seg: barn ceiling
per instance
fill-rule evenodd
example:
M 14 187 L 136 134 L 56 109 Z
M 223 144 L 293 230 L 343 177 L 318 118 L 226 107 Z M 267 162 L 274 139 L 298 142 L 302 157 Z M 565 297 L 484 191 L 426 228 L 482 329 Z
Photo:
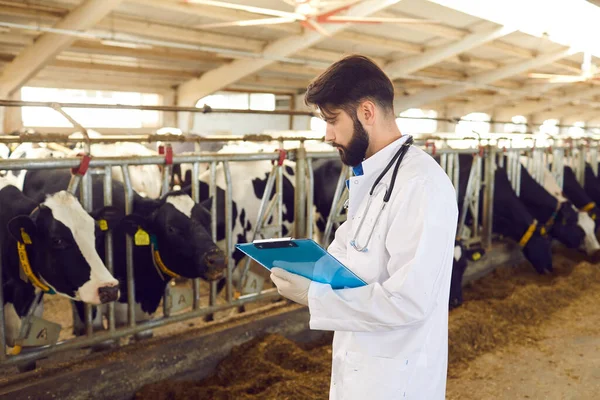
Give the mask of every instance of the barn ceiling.
M 396 111 L 400 112 L 412 107 L 434 109 L 448 116 L 459 116 L 478 111 L 501 116 L 542 114 L 577 118 L 578 110 L 592 120 L 600 104 L 600 87 L 594 79 L 600 48 L 589 36 L 595 37 L 596 24 L 588 25 L 600 16 L 600 8 L 585 0 L 554 1 L 530 0 L 494 2 L 447 0 L 346 0 L 348 8 L 333 17 L 395 19 L 380 24 L 346 23 L 321 23 L 316 25 L 291 19 L 286 23 L 239 26 L 222 26 L 233 21 L 282 18 L 298 13 L 293 0 L 227 0 L 228 4 L 247 6 L 237 7 L 217 1 L 193 0 L 0 0 L 0 98 L 7 98 L 23 85 L 132 90 L 175 94 L 180 105 L 194 105 L 199 98 L 220 90 L 251 90 L 281 93 L 302 93 L 308 82 L 331 63 L 344 55 L 357 52 L 372 57 L 393 79 L 397 89 Z M 562 77 L 556 82 L 547 78 L 533 78 L 532 73 L 576 76 L 579 80 Z M 423 22 L 399 23 L 398 18 L 432 20 Z M 248 6 L 271 10 L 279 17 Z

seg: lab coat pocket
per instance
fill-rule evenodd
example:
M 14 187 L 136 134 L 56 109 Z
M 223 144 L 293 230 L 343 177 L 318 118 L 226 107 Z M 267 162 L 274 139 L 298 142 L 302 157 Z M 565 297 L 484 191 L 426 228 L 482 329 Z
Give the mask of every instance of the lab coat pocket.
M 410 371 L 409 360 L 405 358 L 395 358 L 397 359 L 371 356 L 355 352 L 347 351 L 344 364 L 343 393 L 342 399 L 362 399 L 377 400 L 406 399 L 406 388 Z

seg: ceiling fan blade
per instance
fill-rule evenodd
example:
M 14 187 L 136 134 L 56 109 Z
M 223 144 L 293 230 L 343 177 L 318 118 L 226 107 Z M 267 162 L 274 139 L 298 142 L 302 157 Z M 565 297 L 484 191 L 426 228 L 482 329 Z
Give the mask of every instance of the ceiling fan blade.
M 306 23 L 307 22 L 310 25 L 318 32 L 322 35 L 327 37 L 331 37 L 331 33 L 323 28 L 320 24 L 315 21 L 311 19 L 307 19 Z
M 558 76 L 556 77 L 548 79 L 550 83 L 563 83 L 576 82 L 583 81 L 587 80 L 587 78 L 582 76 L 578 77 L 579 76 Z
M 218 23 L 196 25 L 195 28 L 200 29 L 205 29 L 225 27 L 238 26 L 246 26 L 269 25 L 287 23 L 293 22 L 297 21 L 294 19 L 277 17 L 279 18 L 266 18 L 246 20 L 234 21 Z
M 268 15 L 273 17 L 292 18 L 295 20 L 306 20 L 305 16 L 301 14 L 276 10 L 257 7 L 238 4 L 229 3 L 220 1 L 210 0 L 184 0 L 185 3 L 189 3 L 205 5 L 226 8 L 249 12 L 252 13 Z
M 533 78 L 541 78 L 541 79 L 561 77 L 568 78 L 580 78 L 580 76 L 576 75 L 564 75 L 558 74 L 538 73 L 532 73 L 528 74 L 528 77 Z
M 339 16 L 330 16 L 326 18 L 326 20 L 321 22 L 329 21 L 334 22 L 344 22 L 367 23 L 388 23 L 411 24 L 439 24 L 441 21 L 421 19 L 403 18 L 370 17 Z

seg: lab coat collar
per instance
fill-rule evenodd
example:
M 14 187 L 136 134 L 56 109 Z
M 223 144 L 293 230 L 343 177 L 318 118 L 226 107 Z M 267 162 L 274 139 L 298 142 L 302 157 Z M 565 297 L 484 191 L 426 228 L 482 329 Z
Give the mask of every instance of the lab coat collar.
M 361 172 L 360 175 L 370 175 L 375 171 L 380 170 L 382 165 L 386 165 L 388 163 L 399 148 L 411 135 L 402 135 L 401 137 L 388 145 L 365 160 L 360 164 L 352 168 L 355 172 L 355 176 L 358 169 Z

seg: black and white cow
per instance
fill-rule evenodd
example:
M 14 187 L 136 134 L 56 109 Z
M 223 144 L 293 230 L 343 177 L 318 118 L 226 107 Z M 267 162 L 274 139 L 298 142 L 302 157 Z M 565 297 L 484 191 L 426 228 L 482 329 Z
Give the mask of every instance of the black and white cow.
M 562 191 L 567 198 L 572 201 L 572 202 L 577 209 L 587 212 L 595 223 L 595 229 L 600 228 L 599 223 L 598 216 L 600 216 L 600 210 L 593 200 L 577 180 L 574 172 L 570 166 L 564 166 L 563 183 L 563 189 Z
M 494 174 L 494 191 L 492 231 L 522 244 L 522 250 L 525 257 L 531 263 L 538 273 L 552 272 L 551 240 L 542 233 L 542 226 L 534 224 L 534 219 L 512 188 L 505 169 L 501 167 L 497 167 Z M 459 209 L 462 209 L 462 204 L 465 196 L 467 183 L 472 164 L 473 155 L 461 154 L 459 158 L 460 169 L 459 180 Z M 480 194 L 480 215 L 483 215 L 483 188 Z M 471 217 L 469 212 L 467 220 Z
M 119 225 L 113 228 L 114 275 L 121 282 L 126 282 L 126 265 L 125 234 L 133 235 L 134 239 L 139 232 L 141 239 L 133 248 L 135 291 L 135 297 L 138 308 L 135 318 L 141 321 L 150 317 L 158 307 L 167 284 L 175 275 L 187 278 L 201 278 L 209 281 L 220 279 L 226 266 L 226 257 L 211 239 L 210 228 L 210 214 L 207 209 L 210 205 L 210 200 L 203 205 L 194 203 L 188 195 L 182 192 L 171 192 L 159 199 L 144 198 L 134 192 L 133 212 L 125 217 L 125 192 L 123 184 L 114 180 L 112 185 L 113 199 L 113 207 L 121 213 L 123 217 Z M 68 186 L 71 175 L 69 170 L 33 170 L 27 172 L 24 183 L 24 193 L 35 199 L 42 198 L 48 194 L 54 193 Z M 102 177 L 93 176 L 93 203 L 94 209 L 102 206 L 104 193 Z M 124 305 L 127 301 L 127 286 L 122 284 L 122 294 L 118 301 Z M 95 243 L 99 253 L 104 257 L 104 236 Z
M 600 182 L 594 173 L 592 168 L 590 164 L 586 162 L 584 173 L 584 183 L 583 187 L 585 191 L 591 199 L 595 204 L 600 204 Z
M 585 235 L 584 231 L 578 224 L 578 217 L 570 202 L 560 202 L 557 198 L 553 196 L 531 176 L 526 168 L 521 165 L 520 178 L 520 193 L 519 198 L 533 217 L 544 226 L 550 235 L 555 238 L 569 248 L 578 248 L 582 246 Z
M 556 180 L 549 170 L 544 170 L 543 183 L 545 189 L 561 203 L 570 203 L 573 210 L 577 212 L 578 221 L 578 225 L 584 230 L 585 234 L 582 250 L 586 252 L 588 256 L 596 257 L 600 252 L 600 244 L 596 236 L 595 229 L 595 222 L 589 212 L 578 210 L 565 196 L 565 194 L 559 186 Z M 569 176 L 569 182 L 570 192 L 574 199 L 578 199 L 578 204 L 588 204 L 589 199 L 586 199 L 584 191 L 578 183 L 573 180 L 573 176 Z
M 114 222 L 117 214 L 113 208 L 98 207 L 91 217 L 73 195 L 65 191 L 57 191 L 47 196 L 39 196 L 37 201 L 25 195 L 14 185 L 14 181 L 3 178 L 0 184 L 0 244 L 2 251 L 2 278 L 4 294 L 7 342 L 12 348 L 20 330 L 21 320 L 27 313 L 35 297 L 35 285 L 46 293 L 55 293 L 77 301 L 92 304 L 101 304 L 117 300 L 119 296 L 119 282 L 109 273 L 95 247 L 95 241 L 103 235 L 93 218 L 107 220 L 109 224 Z M 40 316 L 41 304 L 37 304 L 35 315 Z

